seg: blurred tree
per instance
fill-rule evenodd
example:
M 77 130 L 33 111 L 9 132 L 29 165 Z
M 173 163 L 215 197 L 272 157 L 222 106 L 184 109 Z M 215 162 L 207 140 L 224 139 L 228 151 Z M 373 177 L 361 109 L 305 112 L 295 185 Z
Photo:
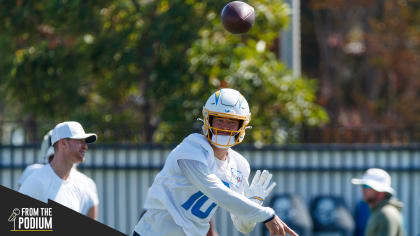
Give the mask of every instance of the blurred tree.
M 310 1 L 305 3 L 307 7 L 311 7 L 312 11 L 303 16 L 304 21 L 313 23 L 313 29 L 306 28 L 306 34 L 313 30 L 312 38 L 316 36 L 319 56 L 315 61 L 319 62 L 319 73 L 310 73 L 319 76 L 321 83 L 319 102 L 327 108 L 333 125 L 351 128 L 357 127 L 376 128 L 409 128 L 418 127 L 420 120 L 420 79 L 420 69 L 418 65 L 420 61 L 420 2 L 415 0 L 368 0 L 345 1 L 329 0 L 322 1 Z M 310 47 L 314 44 L 308 40 L 303 44 Z M 312 47 L 307 49 L 312 52 Z
M 71 119 L 78 120 L 89 130 L 98 131 L 101 141 L 140 142 L 171 142 L 178 141 L 191 130 L 199 131 L 201 125 L 195 119 L 201 116 L 201 109 L 208 96 L 219 87 L 230 87 L 238 89 L 247 97 L 252 109 L 254 130 L 250 132 L 248 141 L 258 141 L 262 143 L 281 143 L 293 139 L 292 131 L 303 125 L 315 126 L 325 123 L 328 119 L 322 108 L 315 103 L 316 85 L 314 81 L 302 78 L 292 78 L 289 71 L 276 58 L 271 49 L 279 30 L 286 24 L 288 8 L 283 2 L 269 0 L 258 0 L 250 1 L 257 11 L 256 25 L 247 35 L 231 35 L 221 27 L 219 13 L 226 1 L 167 0 L 157 1 L 116 0 L 100 1 L 45 1 L 34 2 L 22 1 L 6 1 L 0 11 L 0 33 L 5 36 L 1 39 L 0 52 L 6 60 L 1 61 L 1 82 L 0 87 L 7 97 L 7 104 L 16 103 L 17 119 L 24 118 L 32 120 L 45 131 L 58 122 Z

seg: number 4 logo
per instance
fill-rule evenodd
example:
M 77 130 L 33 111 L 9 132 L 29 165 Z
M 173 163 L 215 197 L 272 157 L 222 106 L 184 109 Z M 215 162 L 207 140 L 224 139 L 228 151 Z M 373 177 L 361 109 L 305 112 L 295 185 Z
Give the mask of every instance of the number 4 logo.
M 216 203 L 212 203 L 204 212 L 200 209 L 209 198 L 206 196 L 200 191 L 198 191 L 198 192 L 194 194 L 184 203 L 182 205 L 183 208 L 188 211 L 191 207 L 191 213 L 199 218 L 203 219 L 208 217 L 212 210 L 216 207 Z M 225 186 L 229 187 L 229 184 L 223 181 L 221 182 L 223 182 Z

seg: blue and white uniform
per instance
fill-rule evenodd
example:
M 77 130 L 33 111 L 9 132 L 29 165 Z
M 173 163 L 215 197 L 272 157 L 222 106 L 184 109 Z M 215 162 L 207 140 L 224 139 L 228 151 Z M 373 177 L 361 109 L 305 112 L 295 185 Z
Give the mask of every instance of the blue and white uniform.
M 144 208 L 148 210 L 135 227 L 134 231 L 143 236 L 191 236 L 206 235 L 209 229 L 209 222 L 219 206 L 230 212 L 235 226 L 240 232 L 247 233 L 251 231 L 257 222 L 265 221 L 275 214 L 272 208 L 260 206 L 243 195 L 245 185 L 249 185 L 248 180 L 250 172 L 250 166 L 246 159 L 237 152 L 229 148 L 227 159 L 223 161 L 217 159 L 206 137 L 200 134 L 191 134 L 170 153 L 161 172 L 157 175 L 152 185 L 148 190 Z

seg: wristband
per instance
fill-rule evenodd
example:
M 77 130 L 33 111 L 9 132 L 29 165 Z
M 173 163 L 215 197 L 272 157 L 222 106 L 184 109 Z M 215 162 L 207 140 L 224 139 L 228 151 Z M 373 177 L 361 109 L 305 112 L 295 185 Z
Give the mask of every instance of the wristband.
M 264 224 L 274 219 L 276 215 L 275 214 L 268 219 L 263 222 Z
M 257 196 L 253 196 L 255 197 L 248 198 L 252 200 L 253 199 L 260 200 L 258 201 L 262 202 L 265 200 L 262 198 Z

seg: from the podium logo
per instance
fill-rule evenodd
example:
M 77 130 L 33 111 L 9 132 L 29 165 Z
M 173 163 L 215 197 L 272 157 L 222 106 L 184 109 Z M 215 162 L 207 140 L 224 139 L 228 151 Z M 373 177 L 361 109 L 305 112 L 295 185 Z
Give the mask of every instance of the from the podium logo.
M 13 229 L 9 230 L 11 231 L 53 231 L 52 222 L 52 208 L 14 208 L 8 220 L 9 222 L 13 222 Z

